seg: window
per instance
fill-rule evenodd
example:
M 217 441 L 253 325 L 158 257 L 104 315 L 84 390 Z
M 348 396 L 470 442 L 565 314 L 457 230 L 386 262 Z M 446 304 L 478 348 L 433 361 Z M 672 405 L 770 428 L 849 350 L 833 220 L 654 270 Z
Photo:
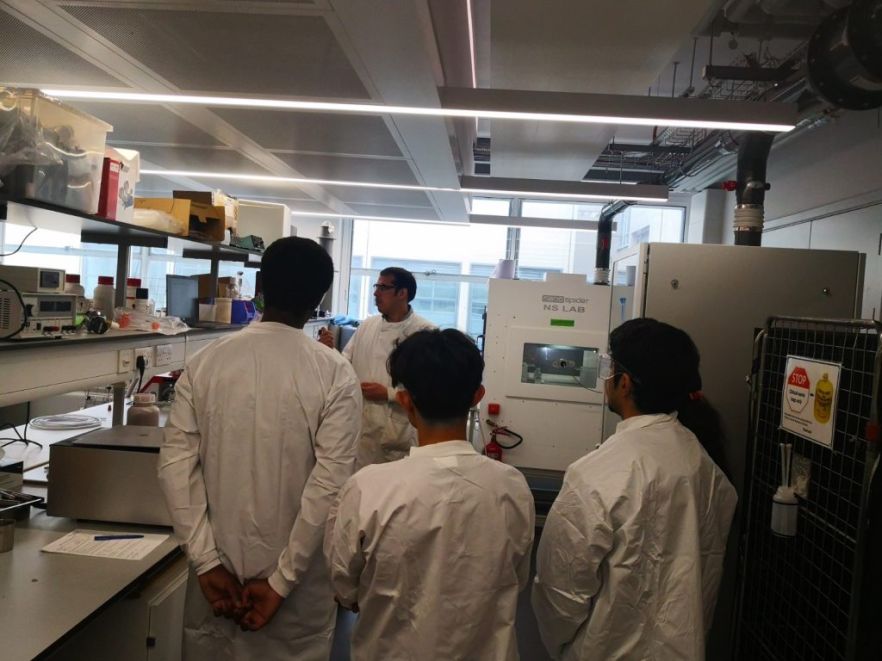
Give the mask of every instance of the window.
M 363 258 L 360 256 L 352 256 L 349 289 L 349 295 L 347 307 L 347 314 L 354 318 L 361 318 L 366 315 L 360 309 L 362 298 L 362 293 L 368 285 L 366 276 L 357 271 L 362 268 Z
M 469 274 L 485 278 L 484 282 L 471 282 L 467 285 L 468 289 L 468 316 L 465 332 L 471 336 L 476 337 L 482 334 L 484 329 L 484 320 L 483 316 L 488 302 L 489 284 L 486 279 L 492 274 L 494 266 L 482 264 L 472 264 Z
M 501 225 L 411 222 L 354 220 L 348 315 L 361 319 L 374 312 L 370 286 L 384 266 L 397 265 L 414 271 L 419 287 L 413 309 L 442 327 L 456 327 L 476 338 L 482 331 L 484 310 L 488 296 L 488 278 L 499 260 L 505 258 L 510 233 L 518 256 L 518 278 L 541 281 L 548 272 L 583 273 L 590 277 L 595 270 L 597 231 L 579 229 L 581 222 L 598 219 L 603 205 L 593 204 L 522 200 L 521 207 L 522 216 L 558 219 L 572 222 L 572 228 L 508 227 Z M 630 208 L 633 228 L 651 240 L 681 240 L 684 210 L 676 207 L 650 207 L 645 215 L 635 206 Z M 473 198 L 471 212 L 484 215 L 509 215 L 511 200 L 492 198 Z M 619 215 L 618 229 L 613 235 L 613 246 L 621 245 L 622 219 Z
M 81 283 L 87 297 L 91 298 L 99 276 L 116 276 L 117 247 L 113 245 L 81 243 L 78 236 L 74 234 L 38 228 L 27 240 L 20 250 L 14 255 L 2 258 L 4 264 L 35 266 L 50 266 L 81 275 Z M 166 274 L 191 275 L 210 273 L 210 264 L 207 260 L 184 258 L 180 248 L 165 249 L 140 247 L 133 247 L 130 252 L 129 276 L 142 279 L 142 286 L 147 288 L 158 309 L 165 308 L 165 302 Z M 237 262 L 220 262 L 219 267 L 219 276 L 235 276 L 239 271 L 243 273 L 243 295 L 254 295 L 256 271 Z M 3 223 L 3 240 L 0 252 L 6 253 L 14 251 L 32 228 L 10 223 Z
M 411 304 L 416 313 L 432 321 L 442 328 L 456 328 L 459 305 L 460 285 L 456 279 L 444 280 L 433 277 L 442 274 L 460 274 L 461 268 L 460 263 L 393 259 L 377 257 L 371 261 L 372 269 L 378 272 L 390 266 L 398 266 L 406 269 L 414 274 L 417 284 L 417 297 Z
M 483 198 L 477 197 L 471 199 L 471 213 L 481 215 L 489 215 L 506 216 L 510 215 L 511 200 L 498 198 Z
M 618 241 L 613 240 L 613 245 L 617 246 L 620 251 L 644 242 L 668 242 L 679 243 L 683 241 L 685 220 L 685 213 L 683 208 L 677 207 L 657 207 L 638 205 L 633 205 L 628 207 L 618 216 L 619 230 L 617 234 Z
M 499 259 L 505 258 L 507 228 L 502 226 L 432 223 L 411 223 L 355 220 L 354 225 L 348 315 L 357 318 L 363 318 L 375 312 L 370 287 L 382 268 L 389 266 L 401 266 L 414 272 L 419 288 L 413 306 L 418 313 L 442 327 L 456 327 L 477 335 L 481 327 L 470 318 L 471 286 L 484 286 L 483 299 L 486 303 L 486 281 Z

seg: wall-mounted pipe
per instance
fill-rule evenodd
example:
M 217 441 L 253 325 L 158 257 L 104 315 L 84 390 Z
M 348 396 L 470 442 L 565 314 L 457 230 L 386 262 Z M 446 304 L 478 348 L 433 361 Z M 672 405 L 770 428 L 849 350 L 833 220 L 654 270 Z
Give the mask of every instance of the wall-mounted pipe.
M 775 134 L 758 132 L 743 133 L 739 146 L 737 168 L 736 202 L 734 228 L 736 245 L 760 246 L 761 242 L 764 214 L 764 201 L 765 193 L 770 187 L 766 180 L 766 174 L 768 158 Z
M 333 251 L 333 246 L 335 239 L 335 229 L 333 224 L 329 221 L 325 221 L 321 226 L 318 242 L 320 246 L 324 249 L 333 260 L 334 256 Z M 332 310 L 333 302 L 333 293 L 334 287 L 332 285 L 325 294 L 319 305 L 319 309 L 327 312 Z
M 634 203 L 620 200 L 610 203 L 602 208 L 598 222 L 594 284 L 610 285 L 610 259 L 613 221 L 614 217 Z

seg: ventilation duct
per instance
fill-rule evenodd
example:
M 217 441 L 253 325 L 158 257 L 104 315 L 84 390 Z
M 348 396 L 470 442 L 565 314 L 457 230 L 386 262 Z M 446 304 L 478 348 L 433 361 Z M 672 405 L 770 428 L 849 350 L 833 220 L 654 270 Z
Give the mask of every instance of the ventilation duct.
M 634 202 L 616 201 L 605 206 L 602 210 L 598 222 L 594 284 L 610 285 L 610 257 L 613 222 L 614 217 Z
M 325 221 L 321 226 L 318 241 L 319 245 L 324 249 L 334 262 L 333 246 L 335 239 L 335 228 L 329 221 Z M 325 294 L 319 305 L 320 311 L 328 311 L 332 310 L 333 298 L 333 286 L 331 286 Z
M 832 105 L 851 110 L 864 110 L 882 107 L 882 0 L 856 0 L 850 7 L 836 12 L 823 21 L 808 43 L 808 78 L 815 92 Z
M 739 145 L 737 167 L 736 207 L 734 225 L 736 245 L 760 246 L 761 242 L 764 214 L 764 201 L 765 193 L 770 187 L 766 180 L 766 173 L 768 158 L 774 135 L 769 133 L 751 132 L 743 134 Z

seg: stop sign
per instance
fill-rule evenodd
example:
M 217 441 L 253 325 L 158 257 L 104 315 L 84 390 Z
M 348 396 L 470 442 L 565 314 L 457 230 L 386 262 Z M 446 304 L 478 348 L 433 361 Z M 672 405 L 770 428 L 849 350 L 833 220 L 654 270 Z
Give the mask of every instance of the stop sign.
M 788 377 L 785 393 L 788 407 L 794 412 L 802 412 L 808 403 L 811 383 L 805 368 L 798 366 L 793 369 Z

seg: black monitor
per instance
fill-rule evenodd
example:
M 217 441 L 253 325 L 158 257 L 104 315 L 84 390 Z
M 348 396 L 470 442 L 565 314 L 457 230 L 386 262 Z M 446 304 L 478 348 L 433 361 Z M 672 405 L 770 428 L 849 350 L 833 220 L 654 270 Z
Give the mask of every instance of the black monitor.
M 175 275 L 166 275 L 166 307 L 167 315 L 178 317 L 188 324 L 198 321 L 198 280 L 189 276 Z

